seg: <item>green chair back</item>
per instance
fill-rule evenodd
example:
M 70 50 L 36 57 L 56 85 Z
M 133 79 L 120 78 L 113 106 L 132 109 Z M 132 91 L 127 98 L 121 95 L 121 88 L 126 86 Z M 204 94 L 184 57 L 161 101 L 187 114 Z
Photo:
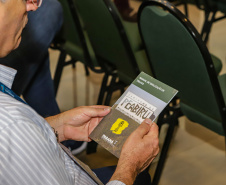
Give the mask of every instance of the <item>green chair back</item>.
M 135 52 L 132 47 L 117 10 L 113 4 L 111 0 L 75 0 L 78 11 L 81 16 L 84 23 L 85 29 L 86 29 L 98 61 L 100 64 L 105 65 L 113 66 L 113 68 L 117 70 L 118 78 L 127 85 L 131 83 L 140 72 L 134 53 Z M 136 47 L 138 51 L 140 47 Z
M 69 4 L 67 0 L 59 0 L 62 6 L 64 15 L 63 32 L 62 30 L 63 34 L 62 36 L 65 41 L 68 41 L 77 45 L 79 46 L 77 47 L 82 47 L 81 45 L 81 41 L 79 37 L 78 30 L 79 29 L 77 25 L 74 22 L 73 17 Z
M 144 41 L 153 72 L 157 79 L 179 90 L 178 96 L 180 99 L 181 110 L 189 119 L 202 125 L 224 136 L 226 130 L 225 123 L 226 125 L 225 103 L 210 54 L 207 49 L 200 36 L 194 27 L 184 15 L 171 4 L 165 1 L 149 1 L 141 5 L 139 12 L 139 24 L 140 32 Z
M 81 20 L 74 4 L 74 0 L 59 0 L 63 8 L 64 18 L 63 30 L 62 31 L 61 37 L 65 42 L 63 46 L 63 48 L 66 52 L 68 54 L 74 59 L 83 63 L 92 69 L 94 69 L 99 66 L 99 65 L 96 60 L 95 55 L 91 46 L 89 40 L 83 27 L 82 22 Z
M 93 50 L 88 37 L 83 27 L 82 22 L 80 18 L 74 3 L 74 0 L 58 0 L 61 4 L 63 9 L 64 21 L 62 28 L 60 32 L 54 40 L 52 44 L 52 49 L 60 49 L 60 54 L 54 76 L 54 82 L 55 94 L 57 94 L 58 89 L 63 70 L 64 66 L 71 65 L 75 66 L 75 63 L 79 61 L 83 63 L 86 71 L 86 75 L 90 74 L 88 68 L 97 73 L 102 73 L 104 72 L 97 61 Z M 66 55 L 70 55 L 70 60 L 66 59 Z

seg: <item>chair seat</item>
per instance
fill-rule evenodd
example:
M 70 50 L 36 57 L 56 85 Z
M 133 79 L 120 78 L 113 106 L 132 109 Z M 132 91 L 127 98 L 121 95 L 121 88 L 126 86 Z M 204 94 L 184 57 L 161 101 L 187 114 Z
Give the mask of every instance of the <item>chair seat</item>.
M 79 47 L 71 42 L 69 41 L 65 42 L 65 43 L 63 47 L 64 51 L 65 49 L 69 55 L 73 58 L 74 58 L 79 61 L 84 61 L 83 53 L 83 49 L 80 47 Z
M 182 101 L 181 104 L 181 109 L 184 114 L 188 117 L 188 119 L 194 122 L 198 122 L 200 124 L 217 133 L 221 135 L 224 135 L 224 131 L 222 127 L 221 119 L 220 115 L 215 115 L 215 118 L 208 116 L 207 115 L 202 113 L 194 108 L 185 104 Z M 226 74 L 224 74 L 219 76 L 218 77 L 219 83 L 222 91 L 225 103 L 226 103 Z M 201 124 L 204 123 L 206 124 Z
M 140 71 L 142 71 L 152 76 L 153 75 L 151 70 L 150 65 L 148 60 L 147 55 L 145 51 L 146 50 L 141 50 L 136 52 L 135 53 L 135 57 Z
M 221 135 L 224 135 L 224 130 L 223 130 L 221 121 L 219 120 L 214 119 L 210 117 L 205 114 L 204 114 L 199 111 L 198 111 L 191 107 L 186 104 L 181 103 L 180 106 L 183 113 L 187 115 L 185 116 L 190 120 L 194 122 L 198 123 L 211 130 Z M 201 124 L 204 123 L 206 124 Z
M 142 42 L 141 38 L 140 37 L 139 31 L 137 23 L 127 22 L 129 21 L 123 21 L 123 25 L 127 34 L 129 41 L 131 45 L 133 51 L 138 51 L 144 48 Z

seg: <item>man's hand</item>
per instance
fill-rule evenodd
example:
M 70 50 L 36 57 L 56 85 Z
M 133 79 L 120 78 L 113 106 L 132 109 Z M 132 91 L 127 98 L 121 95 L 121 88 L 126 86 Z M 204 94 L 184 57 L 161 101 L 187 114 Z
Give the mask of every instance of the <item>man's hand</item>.
M 158 126 L 154 122 L 152 123 L 150 119 L 145 119 L 142 123 L 128 138 L 123 146 L 118 163 L 116 170 L 112 177 L 110 181 L 114 180 L 118 180 L 123 182 L 127 185 L 133 184 L 134 181 L 137 175 L 149 166 L 158 153 L 159 151 L 158 128 Z
M 99 123 L 105 115 L 106 116 L 110 111 L 110 107 L 106 106 L 101 106 L 95 105 L 97 106 L 83 106 L 75 108 L 57 115 L 46 118 L 47 122 L 58 132 L 59 138 L 59 142 L 66 140 L 88 141 L 88 142 L 92 140 L 88 137 L 89 135 Z

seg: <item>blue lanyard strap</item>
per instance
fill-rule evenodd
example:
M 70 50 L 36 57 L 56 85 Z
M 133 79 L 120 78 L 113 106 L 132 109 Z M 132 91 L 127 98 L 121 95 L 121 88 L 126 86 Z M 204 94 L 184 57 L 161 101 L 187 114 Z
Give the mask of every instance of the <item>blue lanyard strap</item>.
M 4 93 L 9 95 L 19 101 L 23 103 L 28 104 L 23 100 L 10 89 L 6 86 L 0 82 L 0 91 L 2 91 Z

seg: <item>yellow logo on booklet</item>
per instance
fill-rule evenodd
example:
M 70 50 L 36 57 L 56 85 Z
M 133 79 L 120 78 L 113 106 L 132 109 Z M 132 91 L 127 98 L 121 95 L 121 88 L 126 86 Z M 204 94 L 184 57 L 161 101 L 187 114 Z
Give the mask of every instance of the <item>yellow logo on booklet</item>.
M 112 133 L 119 134 L 117 135 L 121 134 L 123 130 L 129 126 L 129 123 L 126 121 L 120 118 L 118 118 L 114 124 L 112 126 L 110 130 L 112 130 Z

